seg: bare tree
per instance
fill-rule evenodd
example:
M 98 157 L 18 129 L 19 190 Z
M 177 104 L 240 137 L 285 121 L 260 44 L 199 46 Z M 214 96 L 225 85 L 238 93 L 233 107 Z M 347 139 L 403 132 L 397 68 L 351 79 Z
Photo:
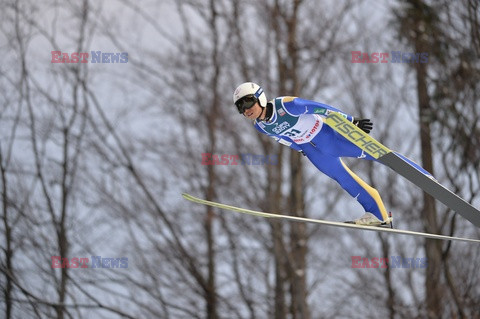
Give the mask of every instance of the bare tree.
M 464 39 L 471 37 L 474 45 L 476 34 L 458 28 L 457 15 L 465 14 L 471 18 L 467 20 L 467 30 L 472 30 L 476 23 L 475 13 L 472 17 L 472 3 L 464 2 L 455 8 L 445 3 L 434 4 L 427 1 L 404 1 L 402 11 L 397 16 L 401 36 L 416 53 L 428 53 L 428 63 L 415 63 L 413 68 L 416 76 L 421 146 L 423 167 L 434 173 L 434 145 L 442 155 L 443 172 L 447 173 L 457 193 L 462 189 L 455 181 L 463 179 L 462 174 L 476 178 L 468 172 L 478 164 L 478 158 L 474 152 L 469 151 L 471 143 L 475 144 L 477 140 L 477 115 L 475 104 L 471 96 L 461 102 L 462 113 L 457 112 L 457 101 L 453 102 L 447 92 L 454 92 L 444 85 L 460 79 L 455 74 L 459 71 L 468 76 L 462 76 L 461 84 L 455 91 L 460 87 L 470 93 L 471 85 L 476 85 L 478 77 L 478 70 L 463 61 L 465 52 L 475 55 L 475 49 L 470 47 Z M 426 316 L 433 318 L 442 317 L 444 313 L 455 313 L 461 318 L 466 317 L 465 309 L 458 292 L 449 266 L 450 260 L 451 244 L 442 247 L 441 243 L 426 239 L 425 250 L 429 264 L 425 278 Z M 423 211 L 425 229 L 433 233 L 446 232 L 455 233 L 456 215 L 440 215 L 433 198 L 425 194 Z M 473 184 L 469 182 L 469 201 L 473 200 L 472 189 Z M 430 85 L 438 92 L 433 96 L 428 89 Z M 451 310 L 451 300 L 456 306 L 456 311 Z M 439 74 L 433 76 L 428 74 L 433 70 Z M 446 161 L 457 163 L 461 157 L 461 164 L 451 164 Z M 464 110 L 469 116 L 462 116 Z

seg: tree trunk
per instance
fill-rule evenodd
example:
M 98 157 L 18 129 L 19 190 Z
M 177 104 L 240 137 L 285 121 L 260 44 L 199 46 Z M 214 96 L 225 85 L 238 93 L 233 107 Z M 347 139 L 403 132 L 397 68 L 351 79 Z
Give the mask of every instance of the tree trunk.
M 306 223 L 291 223 L 290 242 L 291 256 L 290 260 L 292 264 L 290 278 L 291 281 L 292 313 L 293 318 L 306 319 L 310 318 L 307 300 L 306 271 L 307 242 Z M 301 157 L 300 153 L 292 152 L 291 157 L 291 173 L 290 210 L 294 216 L 304 217 L 303 178 L 303 167 L 301 161 Z
M 3 289 L 3 294 L 5 302 L 5 318 L 10 319 L 12 316 L 12 295 L 13 285 L 12 281 L 13 271 L 12 260 L 13 256 L 12 245 L 12 230 L 10 224 L 8 212 L 8 198 L 7 183 L 6 170 L 4 166 L 3 161 L 2 151 L 0 148 L 0 170 L 2 185 L 1 193 L 2 203 L 2 210 L 3 214 L 2 218 L 5 230 L 5 235 L 6 245 L 4 250 L 5 254 L 5 286 Z
M 419 109 L 419 118 L 422 166 L 431 173 L 434 173 L 432 149 L 432 144 L 430 124 L 432 110 L 431 107 L 427 87 L 427 64 L 423 63 L 416 63 L 417 94 Z M 432 239 L 426 239 L 425 246 L 426 256 L 428 260 L 428 266 L 426 269 L 425 288 L 427 313 L 429 318 L 440 318 L 442 314 L 442 294 L 441 279 L 442 255 L 440 242 Z M 423 205 L 422 214 L 424 222 L 425 231 L 431 233 L 439 233 L 438 220 L 437 222 L 435 199 L 426 193 L 423 193 Z M 415 42 L 415 52 L 427 52 L 427 48 L 421 37 L 417 36 Z M 416 25 L 418 30 L 421 21 L 417 21 Z
M 209 23 L 212 34 L 213 49 L 211 59 L 212 59 L 213 73 L 211 80 L 211 86 L 213 94 L 211 107 L 206 119 L 207 121 L 210 146 L 209 152 L 215 155 L 216 147 L 216 136 L 215 132 L 217 127 L 216 122 L 219 111 L 218 108 L 221 103 L 217 89 L 219 83 L 220 69 L 218 57 L 219 48 L 217 28 L 217 12 L 214 0 L 210 0 L 209 4 L 210 8 L 210 14 Z M 215 240 L 213 227 L 214 217 L 213 207 L 207 207 L 207 210 L 204 224 L 207 244 L 207 277 L 205 291 L 206 310 L 207 318 L 212 319 L 218 318 L 217 309 L 216 274 L 216 265 Z M 215 194 L 216 174 L 215 165 L 207 165 L 208 179 L 207 193 L 206 196 L 207 200 L 215 200 Z

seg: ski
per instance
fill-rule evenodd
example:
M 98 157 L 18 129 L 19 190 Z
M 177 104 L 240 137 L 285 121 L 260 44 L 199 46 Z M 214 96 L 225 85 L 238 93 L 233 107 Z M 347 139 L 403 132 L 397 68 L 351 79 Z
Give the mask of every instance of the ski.
M 396 229 L 388 228 L 384 227 L 366 226 L 331 221 L 286 215 L 269 213 L 247 209 L 202 199 L 198 198 L 183 192 L 182 196 L 189 201 L 222 209 L 256 216 L 266 218 L 280 219 L 299 222 L 303 222 L 319 224 L 338 227 L 379 232 L 383 232 L 406 235 L 423 237 L 441 240 L 451 240 L 469 242 L 480 243 L 480 239 L 474 239 L 442 235 L 420 232 Z
M 449 190 L 435 180 L 426 176 L 416 168 L 392 151 L 346 119 L 340 114 L 333 112 L 326 118 L 325 123 L 347 139 L 362 149 L 362 150 L 410 181 L 454 211 L 458 213 L 477 227 L 480 227 L 480 211 L 454 193 Z

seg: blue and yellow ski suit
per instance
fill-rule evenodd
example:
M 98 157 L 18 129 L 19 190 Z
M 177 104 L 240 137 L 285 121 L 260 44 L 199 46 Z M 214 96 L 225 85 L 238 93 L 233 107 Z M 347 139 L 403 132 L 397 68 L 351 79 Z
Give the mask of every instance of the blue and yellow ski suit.
M 331 112 L 338 112 L 344 115 L 348 120 L 353 121 L 353 117 L 331 106 L 324 104 L 295 97 L 277 97 L 269 102 L 273 107 L 273 112 L 268 121 L 255 120 L 254 124 L 257 130 L 272 137 L 279 142 L 304 153 L 311 162 L 322 172 L 339 183 L 344 189 L 362 205 L 366 212 L 370 212 L 382 221 L 387 219 L 388 215 L 378 191 L 370 186 L 348 168 L 341 159 L 341 157 L 353 157 L 371 160 L 376 160 L 322 122 Z M 425 174 L 430 175 L 424 169 L 402 156 L 407 161 Z

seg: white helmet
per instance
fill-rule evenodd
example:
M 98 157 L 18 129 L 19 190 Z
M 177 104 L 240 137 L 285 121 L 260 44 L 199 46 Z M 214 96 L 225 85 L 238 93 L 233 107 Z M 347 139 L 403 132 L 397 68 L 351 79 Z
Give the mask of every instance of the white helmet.
M 234 104 L 238 107 L 237 102 L 241 99 L 247 96 L 255 98 L 259 103 L 260 106 L 264 108 L 267 104 L 267 98 L 264 92 L 262 87 L 255 83 L 251 82 L 245 82 L 238 86 L 235 90 L 233 96 L 233 100 Z

